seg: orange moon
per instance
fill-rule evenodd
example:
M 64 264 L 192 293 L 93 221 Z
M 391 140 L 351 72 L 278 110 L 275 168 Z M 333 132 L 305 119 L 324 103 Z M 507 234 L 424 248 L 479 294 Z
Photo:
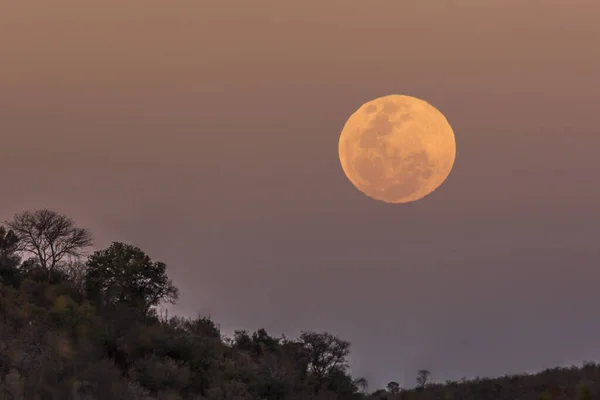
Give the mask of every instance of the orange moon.
M 454 132 L 444 115 L 437 109 L 425 101 L 414 97 L 402 95 L 390 95 L 375 99 L 366 103 L 350 116 L 341 133 L 338 148 L 341 165 L 346 176 L 357 189 L 371 198 L 388 203 L 404 203 L 416 201 L 430 194 L 444 182 L 452 170 L 456 155 L 456 146 Z

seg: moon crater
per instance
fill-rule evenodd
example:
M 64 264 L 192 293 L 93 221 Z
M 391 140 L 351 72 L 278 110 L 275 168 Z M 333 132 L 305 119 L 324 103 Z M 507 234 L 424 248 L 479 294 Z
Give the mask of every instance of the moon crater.
M 445 117 L 434 107 L 422 100 L 410 96 L 392 95 L 370 101 L 357 110 L 348 120 L 341 134 L 339 144 L 339 155 L 343 170 L 350 181 L 361 191 L 372 198 L 391 203 L 403 203 L 417 200 L 430 193 L 442 184 L 449 174 L 455 159 L 455 143 L 454 134 Z

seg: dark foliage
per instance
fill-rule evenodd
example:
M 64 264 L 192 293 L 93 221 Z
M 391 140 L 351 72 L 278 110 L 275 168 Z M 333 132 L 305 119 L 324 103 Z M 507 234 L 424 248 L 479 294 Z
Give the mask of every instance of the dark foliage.
M 142 310 L 144 314 L 153 306 L 165 301 L 173 303 L 178 298 L 178 291 L 173 285 L 166 273 L 166 265 L 161 262 L 154 262 L 140 249 L 131 245 L 115 242 L 109 248 L 93 253 L 89 258 L 86 264 L 87 268 L 84 284 L 89 296 L 95 298 L 105 306 L 127 306 Z
M 351 377 L 347 370 L 350 343 L 326 332 L 304 332 L 296 339 L 270 336 L 263 328 L 255 332 L 237 331 L 232 339 L 223 337 L 214 321 L 203 317 L 191 319 L 158 316 L 155 306 L 176 300 L 178 292 L 168 277 L 166 264 L 154 261 L 137 247 L 118 242 L 91 255 L 86 261 L 64 262 L 56 250 L 76 254 L 89 241 L 89 233 L 78 228 L 66 217 L 46 210 L 41 214 L 21 213 L 13 227 L 21 226 L 18 233 L 0 226 L 0 399 L 51 399 L 103 400 L 107 399 L 222 400 L 479 400 L 525 400 L 600 399 L 600 366 L 592 363 L 577 367 L 548 370 L 536 375 L 522 375 L 439 384 L 430 382 L 428 370 L 417 371 L 416 389 L 403 390 L 397 382 L 390 382 L 387 386 L 368 395 L 366 379 Z M 22 262 L 18 251 L 29 251 L 38 238 L 49 252 L 33 251 L 33 257 Z M 23 226 L 34 226 L 29 232 Z

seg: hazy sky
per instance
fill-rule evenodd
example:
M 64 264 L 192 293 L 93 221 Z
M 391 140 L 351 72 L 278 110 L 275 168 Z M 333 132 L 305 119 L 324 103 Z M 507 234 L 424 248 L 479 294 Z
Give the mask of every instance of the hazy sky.
M 181 293 L 180 303 L 170 311 L 187 315 L 210 314 L 225 330 L 266 328 L 270 333 L 295 336 L 301 329 L 326 330 L 353 342 L 353 371 L 370 379 L 372 389 L 393 379 L 412 385 L 417 368 L 431 368 L 434 380 L 513 373 L 600 357 L 599 283 L 600 233 L 600 3 L 596 0 L 393 0 L 215 1 L 192 0 L 2 1 L 0 17 L 0 220 L 22 210 L 43 207 L 66 213 L 95 234 L 97 248 L 116 240 L 133 243 L 169 265 L 169 271 Z M 337 155 L 338 137 L 346 120 L 363 102 L 394 92 L 426 99 L 446 115 L 456 134 L 458 158 L 445 185 L 419 202 L 392 206 L 372 200 L 355 189 L 344 176 Z

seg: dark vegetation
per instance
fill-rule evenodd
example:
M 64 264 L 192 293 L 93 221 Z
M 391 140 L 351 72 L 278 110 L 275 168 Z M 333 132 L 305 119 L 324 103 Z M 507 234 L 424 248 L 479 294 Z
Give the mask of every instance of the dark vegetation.
M 167 276 L 165 263 L 154 261 L 137 247 L 122 243 L 115 243 L 86 257 L 83 252 L 93 243 L 88 230 L 78 228 L 67 216 L 46 210 L 20 213 L 0 227 L 0 399 L 62 400 L 67 399 L 150 399 L 271 400 L 338 399 L 469 400 L 492 399 L 505 400 L 600 399 L 600 365 L 589 363 L 577 367 L 548 370 L 536 375 L 521 375 L 430 384 L 428 370 L 417 371 L 416 388 L 403 390 L 397 382 L 390 382 L 385 389 L 367 393 L 367 381 L 349 376 L 347 360 L 351 343 L 325 332 L 304 332 L 296 339 L 272 336 L 262 329 L 255 332 L 237 331 L 233 338 L 223 337 L 215 323 L 207 318 L 184 319 L 179 317 L 164 318 L 156 313 L 156 305 L 177 301 L 178 291 Z

